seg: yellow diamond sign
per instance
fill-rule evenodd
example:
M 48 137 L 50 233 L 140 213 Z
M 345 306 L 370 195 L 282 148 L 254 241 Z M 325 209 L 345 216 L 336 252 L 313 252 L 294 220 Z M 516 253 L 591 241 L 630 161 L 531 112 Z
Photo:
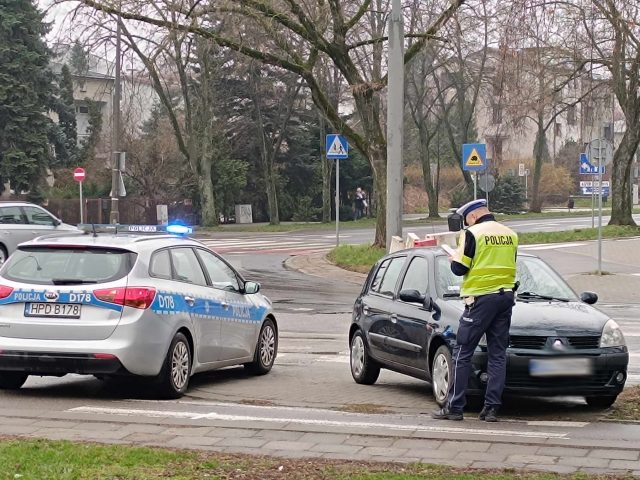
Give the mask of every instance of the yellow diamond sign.
M 475 148 L 473 148 L 467 158 L 464 164 L 468 167 L 481 167 L 483 166 L 483 162 L 481 157 L 478 152 Z

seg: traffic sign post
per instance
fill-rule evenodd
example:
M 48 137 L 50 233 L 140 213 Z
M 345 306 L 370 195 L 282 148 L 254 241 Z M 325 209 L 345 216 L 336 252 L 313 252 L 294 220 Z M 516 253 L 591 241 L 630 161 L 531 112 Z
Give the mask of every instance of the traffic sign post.
M 477 187 L 478 181 L 477 172 L 487 170 L 488 164 L 486 154 L 486 144 L 463 144 L 462 149 L 462 166 L 463 170 L 475 172 L 474 187 L 474 199 L 477 199 Z
M 326 158 L 330 160 L 336 160 L 336 181 L 335 204 L 336 226 L 336 246 L 339 246 L 339 168 L 340 160 L 348 158 L 348 143 L 346 139 L 343 135 L 335 134 L 328 134 L 326 137 L 325 147 L 326 145 Z
M 83 206 L 83 183 L 86 176 L 86 172 L 84 168 L 79 167 L 74 170 L 73 175 L 74 180 L 78 182 L 79 184 L 80 209 L 80 223 L 84 223 Z

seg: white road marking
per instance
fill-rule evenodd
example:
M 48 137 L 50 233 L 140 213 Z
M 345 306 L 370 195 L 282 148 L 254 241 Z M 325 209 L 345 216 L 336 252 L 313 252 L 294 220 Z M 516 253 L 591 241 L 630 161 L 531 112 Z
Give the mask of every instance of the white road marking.
M 547 427 L 570 428 L 582 428 L 590 424 L 589 422 L 583 422 L 561 421 L 527 421 L 527 425 L 532 426 Z
M 540 432 L 536 431 L 526 432 L 515 430 L 492 430 L 438 426 L 412 425 L 401 425 L 394 423 L 351 421 L 341 421 L 299 418 L 283 418 L 240 415 L 219 414 L 214 412 L 210 413 L 152 410 L 93 407 L 83 406 L 66 410 L 70 412 L 116 415 L 124 416 L 161 418 L 162 417 L 192 419 L 192 420 L 207 419 L 235 422 L 240 421 L 249 421 L 275 423 L 285 423 L 305 425 L 317 425 L 331 427 L 348 427 L 365 428 L 373 430 L 384 429 L 418 432 L 430 432 L 475 435 L 490 435 L 511 437 L 540 438 L 565 438 L 568 433 Z

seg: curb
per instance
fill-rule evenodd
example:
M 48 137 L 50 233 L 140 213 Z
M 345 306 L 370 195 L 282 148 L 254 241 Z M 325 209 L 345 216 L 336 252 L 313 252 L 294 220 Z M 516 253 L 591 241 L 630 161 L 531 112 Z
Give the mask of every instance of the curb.
M 344 281 L 362 286 L 367 275 L 361 273 L 349 271 L 341 268 L 335 265 L 329 261 L 324 253 L 317 253 L 319 254 L 291 256 L 284 260 L 283 265 L 286 269 L 317 277 Z

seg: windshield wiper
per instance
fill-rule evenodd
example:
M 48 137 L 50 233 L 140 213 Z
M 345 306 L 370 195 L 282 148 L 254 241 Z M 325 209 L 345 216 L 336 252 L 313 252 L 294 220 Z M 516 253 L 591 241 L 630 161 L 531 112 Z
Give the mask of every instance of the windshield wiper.
M 96 280 L 90 280 L 76 279 L 68 278 L 70 279 L 60 278 L 61 279 L 55 278 L 57 279 L 51 279 L 52 283 L 55 285 L 70 285 L 91 284 L 95 284 L 99 282 Z
M 570 299 L 539 294 L 532 292 L 526 292 L 518 293 L 517 297 L 524 299 L 539 299 L 543 300 L 568 302 Z

